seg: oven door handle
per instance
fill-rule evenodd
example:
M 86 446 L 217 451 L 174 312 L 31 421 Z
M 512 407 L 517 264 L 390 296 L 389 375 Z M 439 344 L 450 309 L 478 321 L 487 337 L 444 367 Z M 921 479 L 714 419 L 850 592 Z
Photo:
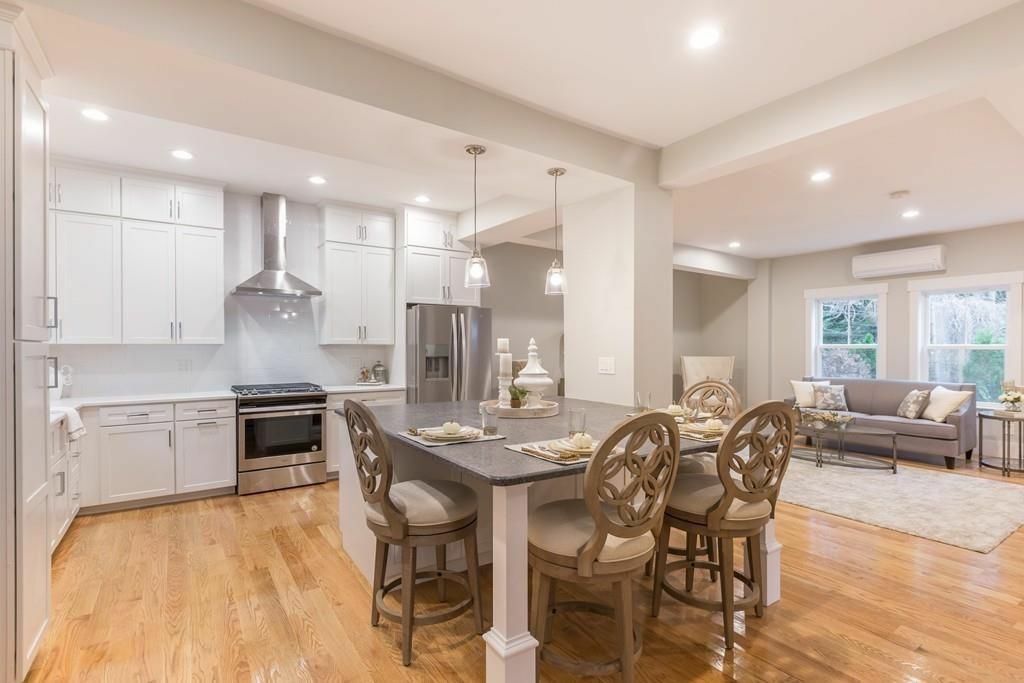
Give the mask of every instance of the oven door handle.
M 322 404 L 304 404 L 294 406 L 289 409 L 284 409 L 280 406 L 273 407 L 253 408 L 249 408 L 239 409 L 239 414 L 244 420 L 260 417 L 294 416 L 307 415 L 322 413 L 326 411 L 326 405 Z

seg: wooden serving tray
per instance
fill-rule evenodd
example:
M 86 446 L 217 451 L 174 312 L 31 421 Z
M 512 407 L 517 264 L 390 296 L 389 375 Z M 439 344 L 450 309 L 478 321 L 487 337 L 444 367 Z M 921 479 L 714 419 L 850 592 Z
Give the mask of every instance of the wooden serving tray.
M 541 401 L 541 406 L 534 408 L 499 408 L 497 400 L 484 401 L 480 404 L 489 414 L 504 418 L 522 419 L 543 418 L 555 416 L 559 414 L 559 403 L 552 401 Z

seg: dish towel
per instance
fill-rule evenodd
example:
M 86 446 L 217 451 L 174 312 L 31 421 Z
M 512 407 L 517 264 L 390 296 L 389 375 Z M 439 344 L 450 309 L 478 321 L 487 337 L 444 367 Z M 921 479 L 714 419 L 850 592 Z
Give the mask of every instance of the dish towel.
M 55 412 L 59 412 L 64 413 L 67 423 L 67 429 L 69 436 L 69 440 L 74 441 L 86 435 L 86 430 L 83 422 L 77 410 L 69 407 L 61 407 L 51 409 Z

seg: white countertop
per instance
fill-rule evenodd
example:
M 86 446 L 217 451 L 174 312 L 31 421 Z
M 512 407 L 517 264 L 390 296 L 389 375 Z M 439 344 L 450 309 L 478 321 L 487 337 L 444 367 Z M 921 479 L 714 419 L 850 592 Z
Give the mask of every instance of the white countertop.
M 346 385 L 324 386 L 325 391 L 329 394 L 340 394 L 361 393 L 394 391 L 403 391 L 407 388 L 403 385 L 385 384 L 379 385 Z
M 237 397 L 228 389 L 217 391 L 187 392 L 173 392 L 156 394 L 70 397 L 51 401 L 51 408 L 69 407 L 78 410 L 88 407 L 95 407 L 140 404 L 169 403 L 216 400 L 233 400 Z M 375 386 L 351 385 L 336 385 L 323 387 L 328 394 L 345 394 L 396 391 L 405 391 L 404 385 L 384 384 Z M 51 413 L 51 423 L 58 423 L 63 413 Z

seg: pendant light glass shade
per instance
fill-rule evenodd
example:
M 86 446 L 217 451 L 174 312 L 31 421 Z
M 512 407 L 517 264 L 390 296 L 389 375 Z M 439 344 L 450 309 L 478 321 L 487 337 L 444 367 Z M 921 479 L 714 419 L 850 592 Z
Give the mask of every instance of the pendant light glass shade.
M 480 255 L 479 251 L 474 251 L 471 258 L 467 261 L 465 271 L 464 286 L 468 288 L 481 288 L 490 286 L 489 275 L 486 260 Z
M 545 284 L 545 295 L 565 295 L 566 287 L 565 273 L 558 259 L 555 259 L 547 272 Z
M 466 262 L 464 281 L 464 287 L 469 288 L 484 288 L 490 286 L 490 280 L 486 261 L 481 255 L 477 245 L 477 157 L 487 151 L 483 145 L 467 145 L 464 150 L 474 158 L 474 182 L 473 186 L 474 204 L 474 240 L 472 257 Z
M 559 229 L 557 191 L 558 178 L 566 173 L 566 168 L 551 168 L 546 172 L 554 178 L 554 190 L 555 246 L 556 256 L 546 275 L 545 286 L 545 294 L 555 296 L 565 295 L 566 290 L 566 276 L 561 261 L 562 254 L 559 250 Z

